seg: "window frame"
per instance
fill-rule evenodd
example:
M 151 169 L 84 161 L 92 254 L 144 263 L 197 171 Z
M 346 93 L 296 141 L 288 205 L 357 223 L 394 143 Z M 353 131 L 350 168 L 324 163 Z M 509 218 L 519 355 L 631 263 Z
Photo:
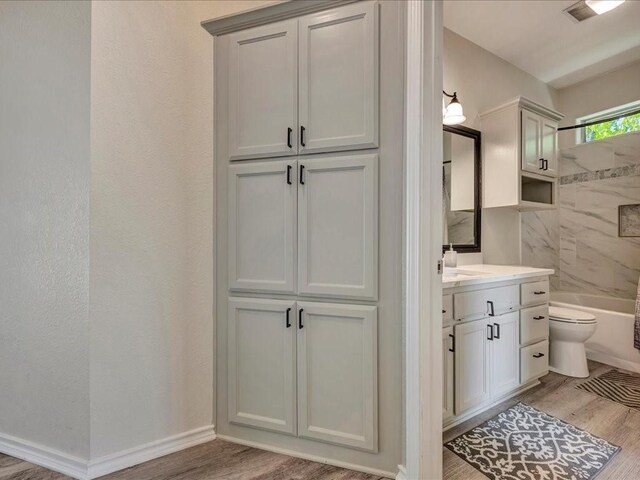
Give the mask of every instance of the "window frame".
M 626 113 L 631 113 L 639 109 L 640 109 L 640 99 L 623 105 L 618 106 L 580 117 L 576 119 L 576 125 L 584 124 L 595 121 L 612 117 L 622 116 Z M 580 128 L 576 130 L 576 144 L 587 143 L 591 143 L 586 140 L 586 128 Z

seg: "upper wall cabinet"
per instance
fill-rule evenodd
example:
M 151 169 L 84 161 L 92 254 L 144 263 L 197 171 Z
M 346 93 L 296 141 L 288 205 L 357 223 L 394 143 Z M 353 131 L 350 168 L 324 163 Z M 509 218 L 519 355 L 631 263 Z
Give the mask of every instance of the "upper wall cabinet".
M 378 147 L 378 89 L 379 23 L 377 2 L 360 2 L 292 20 L 231 34 L 228 39 L 229 91 L 229 119 L 228 128 L 229 158 L 235 160 L 370 148 Z
M 298 69 L 297 64 L 298 20 L 291 20 L 240 32 L 229 35 L 229 151 L 231 159 L 241 159 L 293 155 L 297 153 L 297 81 Z
M 378 6 L 375 2 L 360 2 L 352 5 L 300 18 L 299 33 L 299 90 L 300 153 L 367 148 L 378 146 Z
M 483 197 L 482 208 L 503 207 L 515 207 L 521 210 L 538 210 L 555 208 L 557 201 L 558 148 L 557 137 L 558 122 L 563 116 L 559 113 L 525 98 L 518 98 L 482 114 L 483 156 L 482 181 Z

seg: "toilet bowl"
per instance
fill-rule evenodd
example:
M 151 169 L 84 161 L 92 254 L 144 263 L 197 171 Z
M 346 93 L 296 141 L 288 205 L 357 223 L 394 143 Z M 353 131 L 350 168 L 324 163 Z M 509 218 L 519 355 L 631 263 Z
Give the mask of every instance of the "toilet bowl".
M 595 316 L 585 312 L 566 308 L 549 306 L 550 370 L 563 375 L 574 377 L 584 378 L 589 376 L 584 343 L 596 332 L 597 324 Z

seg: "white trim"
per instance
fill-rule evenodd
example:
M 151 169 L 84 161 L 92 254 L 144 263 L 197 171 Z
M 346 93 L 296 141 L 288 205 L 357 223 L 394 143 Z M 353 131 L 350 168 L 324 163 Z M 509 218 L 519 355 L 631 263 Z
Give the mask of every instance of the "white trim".
M 395 478 L 395 480 L 407 480 L 406 471 L 406 467 L 405 469 L 404 465 L 398 465 L 398 473 Z
M 0 434 L 0 452 L 7 455 L 29 462 L 69 476 L 78 479 L 85 480 L 87 471 L 87 461 L 82 459 L 39 444 L 8 435 Z
M 258 442 L 250 441 L 226 435 L 218 434 L 217 438 L 222 440 L 263 450 L 319 463 L 326 464 L 338 467 L 392 479 L 396 478 L 396 474 L 386 471 L 367 467 L 360 465 L 347 462 L 338 461 L 314 455 L 307 454 L 293 450 L 278 447 Z
M 441 338 L 442 318 L 441 314 L 442 288 L 441 280 L 437 273 L 437 263 L 441 256 L 442 109 L 442 55 L 443 11 L 442 2 L 424 2 L 420 0 L 409 0 L 407 4 L 407 41 L 406 52 L 405 123 L 405 270 L 404 274 L 405 360 L 406 379 L 405 392 L 406 477 L 410 479 L 442 479 L 442 371 Z
M 586 349 L 586 355 L 588 359 L 592 360 L 608 365 L 626 370 L 633 372 L 640 373 L 640 364 L 626 360 L 604 353 Z
M 88 465 L 87 474 L 85 478 L 92 479 L 157 458 L 204 443 L 214 440 L 216 437 L 213 424 L 186 432 L 155 441 L 112 454 L 90 461 Z

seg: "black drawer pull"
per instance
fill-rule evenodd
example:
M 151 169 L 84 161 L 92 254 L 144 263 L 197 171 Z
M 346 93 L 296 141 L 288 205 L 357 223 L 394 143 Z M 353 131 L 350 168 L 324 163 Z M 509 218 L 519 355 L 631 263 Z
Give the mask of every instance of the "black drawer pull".
M 300 165 L 299 181 L 301 185 L 303 185 L 305 184 L 304 179 L 304 168 L 305 168 L 303 164 Z
M 546 291 L 534 291 L 533 293 L 536 295 L 541 295 L 546 294 Z
M 489 325 L 491 324 L 487 325 L 488 329 L 488 334 L 487 339 L 492 341 L 494 340 L 494 336 L 493 325 Z
M 500 339 L 500 325 L 496 323 L 492 324 L 495 326 L 496 330 L 495 339 Z
M 298 323 L 299 329 L 300 329 L 304 328 L 303 321 L 302 322 L 303 314 L 303 309 L 300 309 L 298 313 L 299 315 Z
M 286 313 L 286 328 L 290 328 L 291 326 L 290 320 L 290 316 L 291 308 L 287 308 Z
M 544 158 L 539 158 L 539 165 L 540 163 L 539 168 L 540 170 L 544 170 Z
M 287 165 L 287 184 L 290 185 L 292 184 L 291 177 L 291 173 L 292 167 L 291 165 Z
M 546 356 L 542 353 L 537 353 L 532 356 L 535 358 L 540 358 Z
M 489 311 L 488 315 L 491 316 L 495 316 L 494 304 L 493 301 L 487 301 L 488 307 L 489 307 Z
M 548 170 L 548 160 L 546 159 L 544 159 L 544 169 L 545 171 Z
M 305 129 L 306 130 L 304 126 L 301 126 L 300 129 L 300 143 L 302 147 L 306 146 L 304 138 Z
M 534 316 L 533 319 L 536 320 L 541 320 L 545 318 L 544 316 Z
M 452 340 L 452 346 L 448 349 L 450 353 L 451 352 L 455 352 L 455 336 L 453 334 L 449 334 L 449 336 Z
M 287 144 L 288 148 L 292 148 L 291 138 L 292 132 L 292 128 L 289 127 L 287 130 Z

